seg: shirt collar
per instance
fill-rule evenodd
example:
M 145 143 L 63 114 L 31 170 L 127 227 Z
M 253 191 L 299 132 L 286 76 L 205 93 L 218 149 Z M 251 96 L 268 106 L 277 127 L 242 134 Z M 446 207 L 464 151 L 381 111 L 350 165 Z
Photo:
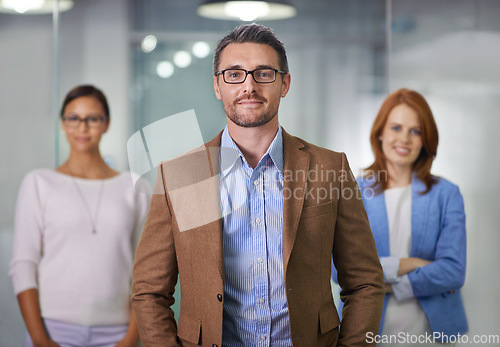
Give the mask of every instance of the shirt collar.
M 223 178 L 229 173 L 236 163 L 239 158 L 244 162 L 246 161 L 238 146 L 234 142 L 229 133 L 226 125 L 221 138 L 220 167 Z M 268 154 L 278 171 L 283 178 L 284 163 L 283 156 L 283 145 L 282 128 L 279 126 L 277 133 L 265 154 L 261 158 L 265 158 Z
M 279 125 L 278 131 L 266 154 L 268 153 L 279 172 L 283 179 L 284 164 L 283 155 L 283 142 L 282 129 Z
M 241 152 L 238 147 L 234 142 L 229 134 L 227 124 L 222 134 L 221 140 L 220 163 L 220 170 L 222 174 L 222 177 L 224 177 L 231 171 L 233 167 L 236 163 L 239 158 L 244 158 Z

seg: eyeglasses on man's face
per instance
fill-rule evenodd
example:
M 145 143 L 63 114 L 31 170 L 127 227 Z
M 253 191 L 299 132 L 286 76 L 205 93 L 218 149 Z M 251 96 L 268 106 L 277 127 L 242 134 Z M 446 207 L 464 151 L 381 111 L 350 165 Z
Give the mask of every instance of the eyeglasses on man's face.
M 283 71 L 270 68 L 261 68 L 250 71 L 243 69 L 228 69 L 217 72 L 215 75 L 218 76 L 222 74 L 224 82 L 228 84 L 239 84 L 244 83 L 248 75 L 252 75 L 253 78 L 256 83 L 273 83 L 276 79 L 276 74 L 281 73 L 285 74 L 285 72 Z
M 79 127 L 80 123 L 82 122 L 86 123 L 87 126 L 91 128 L 95 128 L 99 127 L 104 120 L 107 119 L 105 116 L 90 116 L 83 118 L 78 117 L 80 116 L 74 116 L 70 115 L 72 116 L 62 116 L 62 118 L 64 122 L 67 126 L 71 128 L 75 128 Z

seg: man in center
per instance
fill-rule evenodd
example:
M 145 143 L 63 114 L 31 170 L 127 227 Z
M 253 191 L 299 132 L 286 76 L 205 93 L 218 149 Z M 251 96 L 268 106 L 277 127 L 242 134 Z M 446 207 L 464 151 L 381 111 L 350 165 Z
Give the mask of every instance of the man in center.
M 239 26 L 219 42 L 214 57 L 214 88 L 216 97 L 223 102 L 227 120 L 227 127 L 205 146 L 159 166 L 158 177 L 148 216 L 136 256 L 132 298 L 143 346 L 299 346 L 310 347 L 333 346 L 365 346 L 367 333 L 377 334 L 384 295 L 382 270 L 360 194 L 345 155 L 315 146 L 289 134 L 280 127 L 278 116 L 280 100 L 288 94 L 291 81 L 284 47 L 270 29 L 254 24 Z M 332 256 L 338 272 L 338 280 L 344 305 L 342 323 L 336 313 L 330 282 Z M 180 279 L 181 297 L 179 321 L 175 321 L 171 307 L 178 275 Z

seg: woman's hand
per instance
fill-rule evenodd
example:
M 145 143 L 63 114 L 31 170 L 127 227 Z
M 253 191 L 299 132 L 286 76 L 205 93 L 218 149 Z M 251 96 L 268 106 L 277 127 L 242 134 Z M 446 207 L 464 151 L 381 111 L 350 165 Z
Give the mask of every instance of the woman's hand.
M 398 272 L 398 276 L 402 276 L 410 272 L 411 272 L 420 267 L 423 267 L 431 263 L 431 261 L 420 258 L 414 257 L 410 257 L 412 258 L 400 258 L 400 260 Z
M 54 341 L 48 338 L 42 341 L 38 342 L 34 341 L 32 341 L 34 346 L 37 347 L 60 347 L 60 345 Z
M 116 347 L 137 347 L 138 345 L 139 340 L 137 339 L 132 338 L 127 335 L 126 334 L 125 338 L 120 341 L 116 344 Z
M 135 314 L 132 308 L 130 308 L 129 325 L 127 333 L 123 339 L 116 344 L 116 347 L 137 347 L 139 342 L 139 334 L 136 321 Z
M 59 345 L 47 336 L 41 315 L 40 308 L 38 291 L 36 288 L 32 288 L 19 293 L 17 297 L 22 316 L 33 344 L 36 347 L 59 347 Z

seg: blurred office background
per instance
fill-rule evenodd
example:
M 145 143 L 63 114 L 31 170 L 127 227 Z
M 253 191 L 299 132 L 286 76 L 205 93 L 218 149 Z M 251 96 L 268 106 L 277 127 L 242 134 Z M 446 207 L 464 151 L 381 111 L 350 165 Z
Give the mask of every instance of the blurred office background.
M 291 19 L 257 22 L 272 27 L 287 49 L 292 80 L 291 90 L 280 107 L 280 121 L 287 131 L 319 145 L 346 152 L 355 172 L 371 163 L 372 155 L 368 140 L 371 124 L 386 93 L 401 87 L 416 89 L 428 99 L 435 116 L 440 134 L 440 143 L 433 171 L 458 184 L 465 198 L 468 233 L 468 268 L 463 294 L 470 327 L 469 335 L 500 334 L 500 316 L 497 300 L 500 284 L 497 267 L 500 263 L 497 197 L 500 193 L 500 184 L 495 175 L 500 172 L 498 130 L 500 126 L 500 0 L 289 0 L 297 9 L 297 15 Z M 129 170 L 125 145 L 129 137 L 148 124 L 183 111 L 194 109 L 204 141 L 211 139 L 225 124 L 224 110 L 213 94 L 212 67 L 213 50 L 218 40 L 240 22 L 202 18 L 195 13 L 200 0 L 75 0 L 72 8 L 55 16 L 48 14 L 27 15 L 0 13 L 0 313 L 0 346 L 22 346 L 25 330 L 7 273 L 13 233 L 13 218 L 18 188 L 24 175 L 34 168 L 51 168 L 64 161 L 68 150 L 58 124 L 58 110 L 61 99 L 70 88 L 80 83 L 92 83 L 103 89 L 109 99 L 111 110 L 111 128 L 102 143 L 102 153 L 117 170 Z

